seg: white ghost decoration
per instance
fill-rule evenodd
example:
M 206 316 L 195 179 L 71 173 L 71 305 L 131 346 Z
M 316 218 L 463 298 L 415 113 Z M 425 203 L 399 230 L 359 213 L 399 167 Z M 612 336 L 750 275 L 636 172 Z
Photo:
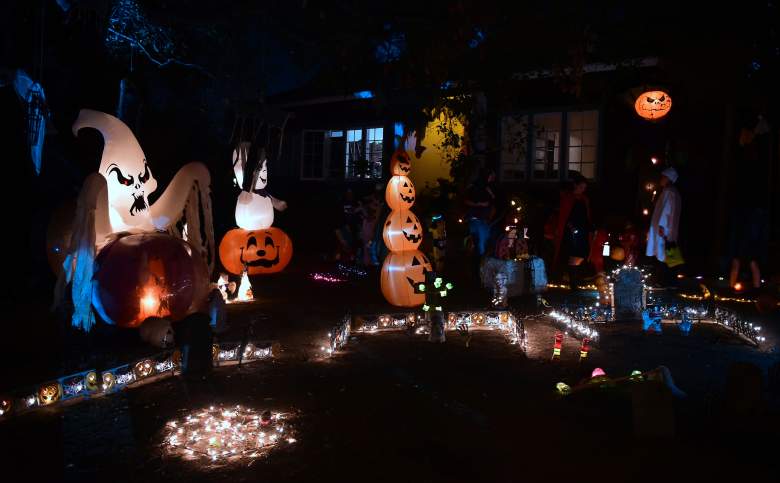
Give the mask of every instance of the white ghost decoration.
M 283 211 L 286 207 L 286 203 L 271 196 L 266 190 L 268 182 L 268 174 L 267 159 L 263 158 L 255 173 L 251 191 L 242 190 L 238 197 L 235 212 L 236 223 L 241 228 L 247 230 L 259 230 L 271 228 L 274 220 L 274 208 Z M 236 179 L 240 186 L 243 186 L 244 176 L 244 170 L 246 166 L 246 158 L 249 147 L 247 142 L 241 142 L 234 152 L 234 171 L 236 175 Z
M 88 176 L 79 195 L 76 214 L 73 224 L 73 233 L 62 273 L 55 289 L 55 307 L 62 301 L 67 283 L 72 281 L 72 299 L 75 309 L 72 319 L 72 326 L 89 331 L 95 322 L 91 307 L 94 284 L 93 276 L 95 255 L 115 234 L 121 232 L 138 233 L 164 231 L 181 238 L 177 225 L 182 219 L 187 229 L 187 242 L 205 261 L 210 273 L 213 269 L 215 248 L 211 207 L 210 176 L 205 164 L 195 162 L 186 164 L 176 174 L 160 197 L 151 206 L 147 197 L 157 189 L 157 182 L 138 142 L 130 129 L 120 120 L 106 113 L 83 109 L 73 126 L 74 136 L 81 128 L 94 128 L 103 135 L 104 147 L 98 172 Z
M 113 116 L 101 112 L 83 109 L 73 126 L 74 136 L 81 129 L 87 127 L 94 128 L 101 132 L 104 140 L 104 147 L 98 172 L 106 178 L 108 199 L 108 214 L 112 231 L 149 231 L 154 228 L 149 209 L 148 196 L 157 189 L 157 182 L 153 176 L 146 160 L 144 153 L 130 129 L 120 120 Z

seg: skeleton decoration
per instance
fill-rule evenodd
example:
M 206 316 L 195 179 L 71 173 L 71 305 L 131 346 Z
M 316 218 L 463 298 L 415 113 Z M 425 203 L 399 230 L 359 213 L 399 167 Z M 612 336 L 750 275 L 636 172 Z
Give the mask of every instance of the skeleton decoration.
M 188 225 L 188 241 L 194 256 L 202 257 L 211 273 L 214 261 L 214 245 L 210 193 L 210 174 L 202 163 L 189 163 L 178 171 L 163 194 L 151 205 L 148 198 L 157 188 L 157 182 L 142 150 L 131 130 L 120 119 L 105 113 L 82 108 L 73 127 L 74 136 L 83 128 L 94 128 L 103 135 L 104 147 L 98 172 L 87 177 L 79 195 L 70 244 L 64 264 L 64 273 L 60 276 L 55 293 L 55 306 L 62 300 L 65 285 L 71 280 L 74 310 L 72 325 L 88 331 L 95 322 L 91 307 L 94 285 L 95 254 L 121 233 L 149 233 L 164 231 L 177 238 L 182 238 L 177 224 L 182 221 Z
M 38 83 L 33 81 L 25 71 L 18 69 L 14 77 L 13 84 L 16 93 L 26 106 L 27 136 L 27 140 L 36 174 L 40 175 L 42 164 L 42 154 L 46 129 L 46 119 L 48 115 L 43 87 Z
M 672 103 L 671 97 L 665 92 L 661 91 L 649 91 L 641 94 L 635 101 L 635 110 L 642 118 L 653 121 L 661 118 L 667 115 L 671 109 Z

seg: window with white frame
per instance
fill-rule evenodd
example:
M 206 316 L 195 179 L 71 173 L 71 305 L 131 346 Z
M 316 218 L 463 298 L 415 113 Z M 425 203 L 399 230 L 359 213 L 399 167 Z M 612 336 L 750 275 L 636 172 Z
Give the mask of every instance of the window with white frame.
M 596 170 L 598 123 L 598 111 L 586 111 L 572 112 L 568 113 L 568 148 L 567 171 L 570 172 L 576 171 L 586 178 L 591 179 L 595 178 Z
M 383 172 L 382 168 L 383 150 L 383 127 L 371 127 L 340 130 L 316 131 L 303 131 L 303 141 L 301 175 L 303 179 L 345 178 L 352 179 L 381 179 Z
M 599 113 L 596 109 L 582 111 L 546 112 L 502 117 L 501 128 L 502 150 L 500 160 L 501 179 L 505 181 L 516 181 L 530 178 L 534 180 L 558 180 L 576 171 L 589 179 L 594 179 L 597 173 L 599 128 Z

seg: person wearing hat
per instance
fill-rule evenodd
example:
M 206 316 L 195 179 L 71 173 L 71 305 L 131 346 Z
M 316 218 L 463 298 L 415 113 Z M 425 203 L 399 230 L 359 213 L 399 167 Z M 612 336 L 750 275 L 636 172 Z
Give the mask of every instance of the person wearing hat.
M 659 184 L 662 190 L 655 204 L 648 233 L 646 252 L 647 257 L 655 257 L 659 262 L 666 263 L 666 251 L 669 245 L 677 242 L 679 222 L 681 209 L 681 197 L 678 190 L 674 185 L 678 178 L 678 172 L 670 166 L 662 172 Z

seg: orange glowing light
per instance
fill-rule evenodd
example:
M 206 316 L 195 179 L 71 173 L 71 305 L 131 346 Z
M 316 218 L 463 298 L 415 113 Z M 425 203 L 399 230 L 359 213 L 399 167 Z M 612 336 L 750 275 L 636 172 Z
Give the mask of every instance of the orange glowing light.
M 733 287 L 735 291 L 739 291 L 738 292 L 743 290 L 743 285 L 740 283 L 742 282 L 736 282 Z

